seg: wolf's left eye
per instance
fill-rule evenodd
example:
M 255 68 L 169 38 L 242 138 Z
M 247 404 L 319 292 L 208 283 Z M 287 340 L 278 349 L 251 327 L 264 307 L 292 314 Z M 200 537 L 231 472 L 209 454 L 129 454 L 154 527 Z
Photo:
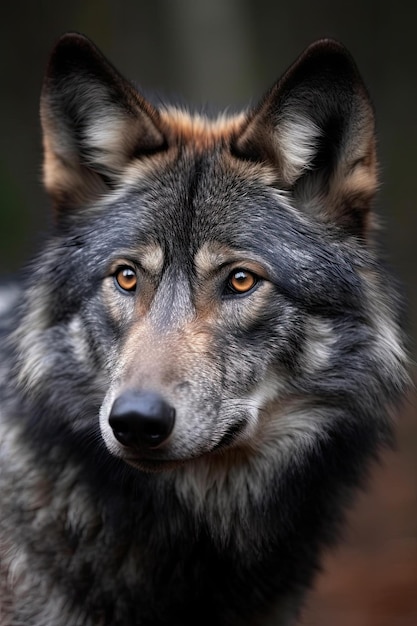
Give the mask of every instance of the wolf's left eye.
M 231 273 L 228 279 L 227 286 L 229 293 L 240 294 L 244 294 L 252 290 L 258 282 L 258 276 L 247 270 L 239 268 Z
M 136 272 L 130 267 L 126 266 L 120 268 L 115 272 L 114 277 L 116 284 L 122 291 L 127 292 L 135 292 L 137 284 L 137 279 Z

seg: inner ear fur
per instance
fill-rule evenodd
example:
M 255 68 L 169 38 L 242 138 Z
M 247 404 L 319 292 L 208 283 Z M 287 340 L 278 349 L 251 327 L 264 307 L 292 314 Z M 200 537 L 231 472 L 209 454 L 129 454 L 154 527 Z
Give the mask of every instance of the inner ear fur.
M 309 47 L 269 91 L 249 115 L 247 125 L 232 148 L 239 157 L 274 164 L 278 186 L 289 191 L 300 208 L 317 213 L 325 219 L 331 220 L 355 234 L 365 235 L 368 227 L 370 206 L 378 185 L 374 113 L 367 91 L 352 57 L 340 43 L 332 40 L 320 40 Z
M 130 159 L 165 149 L 165 138 L 161 130 L 158 111 L 140 95 L 128 81 L 124 79 L 94 45 L 82 35 L 71 33 L 62 37 L 53 49 L 44 80 L 41 97 L 41 120 L 43 132 L 44 158 L 44 183 L 58 208 L 77 206 L 87 203 L 113 186 Z

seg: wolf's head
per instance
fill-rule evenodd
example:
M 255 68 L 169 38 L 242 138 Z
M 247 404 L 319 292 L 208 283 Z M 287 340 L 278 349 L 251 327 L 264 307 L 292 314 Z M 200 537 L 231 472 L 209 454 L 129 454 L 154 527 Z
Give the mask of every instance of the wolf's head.
M 327 438 L 335 423 L 351 415 L 353 425 L 365 416 L 374 431 L 386 422 L 386 407 L 402 385 L 404 359 L 389 290 L 377 268 L 373 253 L 371 203 L 377 187 L 374 118 L 368 95 L 351 57 L 340 44 L 326 39 L 312 45 L 262 99 L 258 107 L 236 116 L 211 119 L 169 107 L 155 107 L 121 76 L 88 40 L 79 35 L 66 35 L 55 46 L 44 83 L 41 112 L 44 135 L 44 180 L 55 206 L 56 230 L 33 281 L 31 303 L 20 330 L 21 382 L 36 396 L 48 385 L 72 429 L 81 430 L 95 420 L 99 403 L 101 433 L 109 452 L 138 467 L 148 469 L 170 467 L 201 457 L 241 460 L 256 455 L 281 455 Z

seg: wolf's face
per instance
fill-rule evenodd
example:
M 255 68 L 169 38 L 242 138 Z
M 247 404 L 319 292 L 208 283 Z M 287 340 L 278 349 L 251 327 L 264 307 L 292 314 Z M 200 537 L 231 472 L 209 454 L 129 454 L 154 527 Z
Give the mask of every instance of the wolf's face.
M 279 214 L 289 212 L 278 192 L 264 188 L 255 177 L 251 181 L 229 155 L 215 150 L 203 157 L 184 153 L 146 179 L 145 189 L 130 190 L 110 211 L 129 226 L 122 232 L 109 262 L 108 275 L 102 283 L 102 304 L 119 336 L 109 349 L 108 368 L 111 384 L 101 411 L 101 429 L 109 449 L 116 454 L 143 457 L 150 460 L 183 460 L 232 445 L 250 444 L 256 431 L 260 413 L 286 383 L 286 362 L 290 361 L 299 334 L 304 332 L 298 311 L 278 288 L 273 256 L 262 250 L 276 250 L 278 238 L 262 226 L 271 222 L 271 211 L 277 212 L 276 223 L 285 221 Z M 129 417 L 130 413 L 150 412 L 142 405 L 142 394 L 156 394 L 176 416 L 164 426 L 164 416 Z M 119 432 L 125 428 L 136 443 L 133 455 L 125 438 Z M 115 420 L 113 407 L 130 397 L 122 413 Z M 148 438 L 142 429 L 149 429 Z
M 66 357 L 82 369 L 100 404 L 100 429 L 109 452 L 144 469 L 167 467 L 209 454 L 253 454 L 325 431 L 329 412 L 342 402 L 353 409 L 360 391 L 362 405 L 368 405 L 404 359 L 388 305 L 381 291 L 370 244 L 370 203 L 377 185 L 373 114 L 366 92 L 349 55 L 337 43 L 326 41 L 313 45 L 250 113 L 210 120 L 172 109 L 155 109 L 128 84 L 86 39 L 74 35 L 61 39 L 52 56 L 42 96 L 45 155 L 45 182 L 57 208 L 56 234 L 32 299 L 46 298 L 49 309 L 30 309 L 20 347 L 27 357 L 21 380 L 35 389 L 43 376 L 65 377 L 68 367 L 57 373 L 63 357 L 53 352 L 54 333 L 65 335 Z M 40 342 L 50 345 L 49 359 L 40 356 Z M 57 271 L 47 286 L 45 264 Z M 82 402 L 82 390 L 76 389 L 73 402 Z

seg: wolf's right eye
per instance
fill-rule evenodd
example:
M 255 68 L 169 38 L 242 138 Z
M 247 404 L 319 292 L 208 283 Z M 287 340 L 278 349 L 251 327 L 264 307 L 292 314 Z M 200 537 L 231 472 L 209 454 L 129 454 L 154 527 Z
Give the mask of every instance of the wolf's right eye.
M 130 267 L 126 266 L 120 268 L 115 272 L 114 277 L 115 282 L 118 288 L 124 292 L 135 292 L 137 284 L 137 279 L 136 272 Z

